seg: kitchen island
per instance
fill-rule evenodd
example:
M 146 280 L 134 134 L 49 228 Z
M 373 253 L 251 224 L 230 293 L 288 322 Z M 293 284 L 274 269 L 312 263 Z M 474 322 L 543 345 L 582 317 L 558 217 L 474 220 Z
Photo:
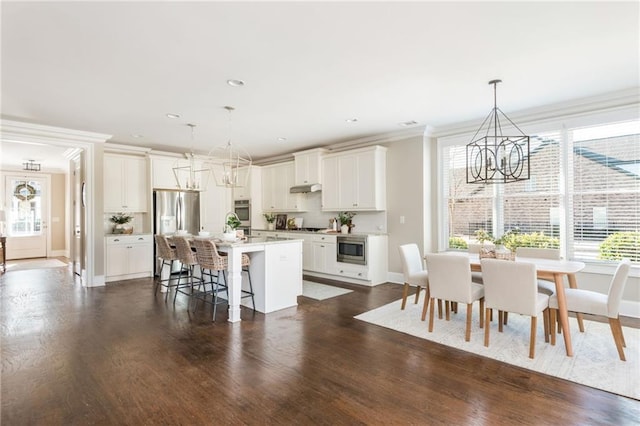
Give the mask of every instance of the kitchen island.
M 248 237 L 244 240 L 230 242 L 208 237 L 187 237 L 197 239 L 213 239 L 219 252 L 228 254 L 227 280 L 229 301 L 228 306 L 229 322 L 240 322 L 240 304 L 252 308 L 250 297 L 242 300 L 242 289 L 249 291 L 249 284 L 247 279 L 243 280 L 241 260 L 243 253 L 249 254 L 251 260 L 250 271 L 256 310 L 265 314 L 289 307 L 297 306 L 297 296 L 302 295 L 302 270 L 303 240 L 294 238 L 264 237 Z M 168 268 L 162 272 L 161 279 L 165 280 L 169 278 L 169 272 Z M 196 274 L 200 274 L 198 268 L 196 268 Z
M 242 272 L 241 259 L 243 253 L 247 253 L 251 259 L 250 270 L 254 294 L 256 310 L 265 314 L 297 305 L 297 296 L 302 295 L 302 240 L 293 238 L 255 237 L 248 237 L 246 241 L 230 242 L 216 242 L 217 250 L 228 254 L 228 278 L 229 298 L 228 311 L 229 315 L 228 322 L 240 322 L 240 304 L 251 308 L 250 298 L 246 298 L 243 303 L 241 296 L 241 289 L 249 290 L 248 280 L 242 280 Z

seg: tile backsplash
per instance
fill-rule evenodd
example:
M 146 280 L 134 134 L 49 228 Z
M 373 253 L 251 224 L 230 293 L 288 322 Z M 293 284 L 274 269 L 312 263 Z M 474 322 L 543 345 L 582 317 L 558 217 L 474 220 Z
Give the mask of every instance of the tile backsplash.
M 296 212 L 288 213 L 288 217 L 299 217 L 303 218 L 303 227 L 329 227 L 330 219 L 337 217 L 338 212 L 325 212 L 321 210 L 321 192 L 303 194 L 306 199 L 307 212 Z M 352 221 L 355 226 L 352 232 L 386 232 L 387 215 L 386 211 L 378 212 L 364 211 L 362 212 L 357 212 Z

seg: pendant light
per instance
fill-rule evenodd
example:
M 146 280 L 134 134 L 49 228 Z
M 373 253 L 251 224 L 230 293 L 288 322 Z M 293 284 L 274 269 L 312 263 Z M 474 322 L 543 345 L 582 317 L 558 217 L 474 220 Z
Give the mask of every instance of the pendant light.
M 187 125 L 191 130 L 191 144 L 192 148 L 191 152 L 184 154 L 189 164 L 185 165 L 178 165 L 173 167 L 173 171 L 177 186 L 180 189 L 205 191 L 208 184 L 209 176 L 211 172 L 209 168 L 200 168 L 197 163 L 193 151 L 194 129 L 197 125 L 189 123 Z
M 230 106 L 223 107 L 228 111 L 229 129 L 229 137 L 227 145 L 213 148 L 210 152 L 212 170 L 217 186 L 231 188 L 244 187 L 248 184 L 252 161 L 251 157 L 246 150 L 233 146 L 231 140 L 231 113 L 236 109 Z M 246 170 L 246 174 L 242 172 Z
M 508 118 L 497 106 L 496 86 L 502 80 L 496 79 L 488 83 L 494 86 L 494 107 L 473 137 L 471 142 L 466 147 L 466 171 L 467 183 L 508 183 L 530 179 L 530 137 L 524 134 L 513 121 Z M 503 135 L 500 116 L 507 120 L 520 135 Z

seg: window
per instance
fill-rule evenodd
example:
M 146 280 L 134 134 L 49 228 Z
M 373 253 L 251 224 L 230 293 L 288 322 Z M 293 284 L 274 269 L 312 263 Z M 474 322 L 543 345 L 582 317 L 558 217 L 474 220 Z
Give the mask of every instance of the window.
M 441 189 L 441 224 L 447 235 L 441 235 L 441 242 L 449 249 L 448 241 L 461 241 L 473 242 L 476 230 L 483 229 L 496 236 L 516 228 L 521 234 L 543 234 L 545 243 L 559 245 L 564 256 L 584 260 L 614 260 L 627 256 L 640 263 L 640 121 L 636 120 L 603 125 L 574 127 L 541 133 L 531 137 L 530 148 L 531 180 L 505 184 L 482 185 L 465 183 L 465 148 L 467 141 L 461 137 L 439 140 Z

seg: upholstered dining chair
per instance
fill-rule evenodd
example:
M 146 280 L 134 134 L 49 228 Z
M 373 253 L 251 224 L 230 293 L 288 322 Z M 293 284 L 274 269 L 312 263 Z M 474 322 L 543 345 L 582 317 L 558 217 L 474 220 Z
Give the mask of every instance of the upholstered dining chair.
M 485 303 L 485 332 L 484 345 L 489 347 L 490 331 L 490 324 L 489 319 L 492 309 L 499 310 L 499 332 L 503 331 L 502 313 L 510 312 L 531 316 L 529 358 L 534 359 L 537 324 L 537 317 L 543 313 L 545 341 L 548 342 L 549 336 L 548 332 L 549 328 L 549 295 L 538 291 L 536 268 L 533 263 L 493 259 L 481 259 L 481 265 L 484 277 Z
M 435 298 L 449 302 L 467 304 L 465 337 L 465 341 L 470 341 L 473 302 L 479 301 L 480 309 L 479 327 L 483 328 L 484 289 L 482 285 L 472 282 L 469 257 L 465 255 L 447 254 L 427 254 L 425 258 L 429 273 L 430 309 L 429 332 L 433 332 L 434 312 L 434 304 Z M 446 313 L 446 320 L 449 320 L 449 309 Z
M 429 286 L 428 273 L 423 267 L 423 261 L 417 244 L 413 243 L 399 246 L 399 251 L 402 263 L 404 283 L 403 294 L 401 308 L 403 311 L 405 308 L 410 285 L 416 287 L 415 299 L 414 303 L 418 303 L 420 291 L 423 287 L 426 291 L 422 314 L 422 320 L 425 320 L 428 305 L 430 296 L 429 291 Z
M 619 263 L 613 276 L 609 287 L 608 294 L 604 294 L 588 290 L 569 288 L 565 289 L 566 302 L 568 311 L 578 313 L 591 314 L 608 318 L 609 323 L 619 356 L 622 361 L 626 361 L 625 354 L 623 349 L 626 345 L 621 324 L 619 318 L 619 310 L 623 292 L 629 275 L 630 263 L 630 259 L 624 259 Z M 552 324 L 555 322 L 557 315 L 558 303 L 556 295 L 552 295 L 549 302 Z M 555 327 L 551 327 L 552 343 L 554 340 Z
M 548 248 L 517 247 L 516 250 L 516 257 L 560 260 L 560 249 Z M 554 281 L 550 279 L 538 279 L 538 285 L 539 291 L 549 295 L 554 294 L 556 290 Z

